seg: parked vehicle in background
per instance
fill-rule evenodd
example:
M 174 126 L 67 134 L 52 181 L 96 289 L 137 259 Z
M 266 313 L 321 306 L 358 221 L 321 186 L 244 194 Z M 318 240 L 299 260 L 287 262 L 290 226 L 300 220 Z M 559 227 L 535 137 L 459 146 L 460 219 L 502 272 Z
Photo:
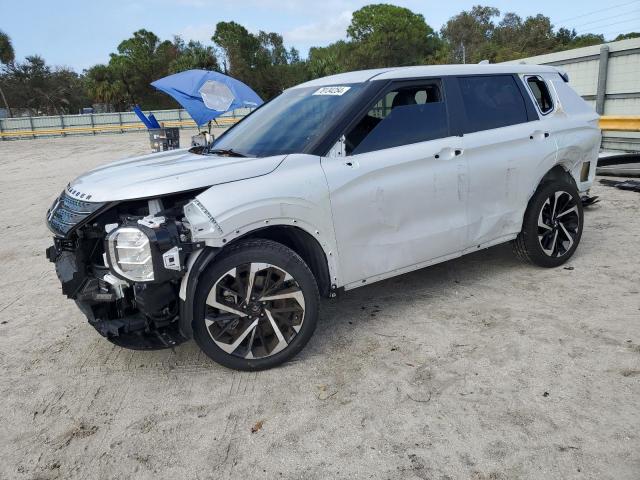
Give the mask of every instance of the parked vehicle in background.
M 258 109 L 223 134 L 213 144 L 123 160 L 94 170 L 72 181 L 48 211 L 47 222 L 56 237 L 46 256 L 55 263 L 64 294 L 75 300 L 92 325 L 111 342 L 130 348 L 165 348 L 193 337 L 208 356 L 227 367 L 248 370 L 269 368 L 287 360 L 304 348 L 318 322 L 319 298 L 374 282 L 508 241 L 522 259 L 545 268 L 559 266 L 573 256 L 582 235 L 583 215 L 580 194 L 592 186 L 600 139 L 596 113 L 566 84 L 566 76 L 552 67 L 517 65 L 453 65 L 392 68 L 345 73 L 308 82 L 290 89 Z

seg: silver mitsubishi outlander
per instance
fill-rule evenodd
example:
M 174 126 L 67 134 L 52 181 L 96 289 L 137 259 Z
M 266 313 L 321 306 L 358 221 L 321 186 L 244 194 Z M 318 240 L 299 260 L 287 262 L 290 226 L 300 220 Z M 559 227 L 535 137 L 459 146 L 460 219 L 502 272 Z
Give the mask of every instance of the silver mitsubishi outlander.
M 310 340 L 318 320 L 320 296 L 328 296 L 509 241 L 519 258 L 542 267 L 558 267 L 573 255 L 581 238 L 583 223 L 582 197 L 593 181 L 601 136 L 595 111 L 568 86 L 568 76 L 553 67 L 522 65 L 451 65 L 389 68 L 339 74 L 294 86 L 253 112 L 211 144 L 123 160 L 92 170 L 70 183 L 49 209 L 46 220 L 55 240 L 46 255 L 54 264 L 65 295 L 75 301 L 93 327 L 106 339 L 123 347 L 138 349 L 170 348 L 192 337 L 211 359 L 233 369 L 256 370 L 273 367 L 293 357 Z

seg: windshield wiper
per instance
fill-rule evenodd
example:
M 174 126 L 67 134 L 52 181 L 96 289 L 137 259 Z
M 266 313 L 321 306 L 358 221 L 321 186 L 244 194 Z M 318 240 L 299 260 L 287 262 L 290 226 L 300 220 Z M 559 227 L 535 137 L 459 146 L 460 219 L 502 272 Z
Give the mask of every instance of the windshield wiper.
M 247 155 L 241 153 L 233 150 L 234 149 L 231 148 L 227 149 L 212 149 L 208 150 L 208 153 L 218 154 L 221 155 L 233 157 L 247 157 Z

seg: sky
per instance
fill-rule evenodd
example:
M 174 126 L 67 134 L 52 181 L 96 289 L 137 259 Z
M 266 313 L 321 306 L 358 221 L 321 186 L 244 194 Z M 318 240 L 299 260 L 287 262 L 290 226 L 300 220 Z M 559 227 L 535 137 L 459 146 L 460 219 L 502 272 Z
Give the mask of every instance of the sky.
M 305 58 L 310 47 L 325 45 L 345 37 L 352 12 L 365 5 L 385 1 L 332 0 L 107 0 L 32 0 L 28 1 L 0 0 L 0 29 L 11 37 L 18 61 L 28 55 L 39 54 L 50 64 L 71 67 L 79 72 L 95 64 L 108 62 L 109 53 L 116 51 L 117 45 L 138 29 L 145 28 L 152 31 L 162 39 L 171 39 L 176 35 L 210 44 L 216 23 L 220 21 L 236 21 L 255 34 L 260 30 L 277 32 L 283 35 L 286 45 L 296 47 Z M 511 10 L 523 17 L 540 13 L 550 17 L 554 25 L 575 28 L 578 33 L 603 33 L 606 39 L 613 39 L 617 34 L 640 30 L 640 1 L 609 0 L 608 4 L 599 0 L 492 0 L 467 2 L 455 0 L 388 0 L 387 2 L 408 8 L 423 15 L 430 26 L 437 31 L 451 17 L 477 3 L 496 7 L 503 13 Z

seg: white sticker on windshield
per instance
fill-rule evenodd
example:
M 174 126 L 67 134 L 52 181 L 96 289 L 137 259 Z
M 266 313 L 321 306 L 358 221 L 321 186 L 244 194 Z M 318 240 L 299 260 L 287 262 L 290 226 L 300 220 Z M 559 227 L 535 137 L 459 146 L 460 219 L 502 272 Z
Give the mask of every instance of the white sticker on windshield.
M 331 86 L 329 87 L 323 87 L 314 92 L 313 95 L 326 95 L 341 96 L 346 92 L 352 87 L 346 86 Z

